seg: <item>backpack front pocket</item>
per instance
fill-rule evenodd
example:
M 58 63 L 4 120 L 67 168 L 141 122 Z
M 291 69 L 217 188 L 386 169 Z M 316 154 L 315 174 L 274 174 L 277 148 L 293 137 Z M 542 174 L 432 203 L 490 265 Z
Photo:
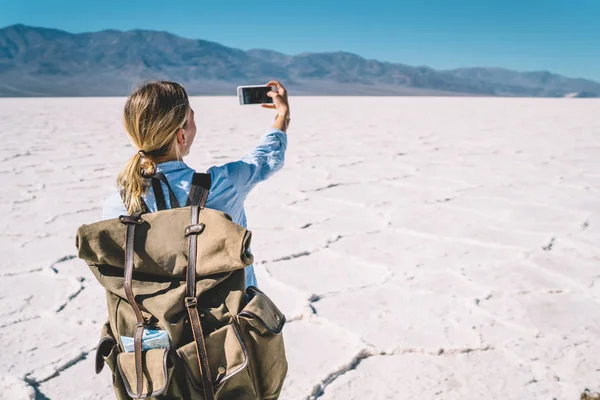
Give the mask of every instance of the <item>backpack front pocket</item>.
M 226 387 L 228 396 L 237 399 L 256 399 L 252 389 L 253 385 L 247 369 L 248 361 L 248 354 L 241 337 L 240 333 L 234 324 L 228 324 L 205 336 L 205 343 L 210 372 L 216 397 Z M 187 377 L 194 387 L 202 394 L 203 388 L 202 377 L 196 347 L 196 343 L 193 341 L 177 349 L 176 353 L 186 371 Z
M 265 400 L 277 399 L 281 391 L 288 369 L 284 343 L 281 333 L 285 323 L 285 316 L 276 306 L 267 295 L 255 287 L 251 286 L 246 290 L 249 301 L 238 315 L 243 337 L 249 352 L 253 375 L 259 392 L 259 398 Z
M 169 349 L 151 349 L 142 352 L 142 394 L 140 398 L 152 397 L 160 395 L 167 389 L 172 371 L 169 356 Z M 126 388 L 128 395 L 133 398 L 136 398 L 138 389 L 134 352 L 123 352 L 117 355 L 117 366 Z

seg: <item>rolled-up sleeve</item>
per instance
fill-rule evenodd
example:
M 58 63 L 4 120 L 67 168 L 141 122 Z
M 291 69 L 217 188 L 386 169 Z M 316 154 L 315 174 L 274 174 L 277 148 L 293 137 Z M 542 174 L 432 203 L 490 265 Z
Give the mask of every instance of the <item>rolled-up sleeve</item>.
M 230 181 L 241 196 L 245 197 L 256 184 L 267 179 L 283 167 L 285 159 L 285 154 L 287 146 L 287 134 L 280 130 L 274 129 L 269 129 L 260 139 L 258 144 L 254 149 L 237 161 L 228 163 L 223 166 Z

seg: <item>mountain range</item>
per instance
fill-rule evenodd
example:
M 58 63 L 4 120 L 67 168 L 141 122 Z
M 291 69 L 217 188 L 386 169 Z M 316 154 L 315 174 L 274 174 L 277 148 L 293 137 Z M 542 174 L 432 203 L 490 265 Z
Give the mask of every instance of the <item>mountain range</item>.
M 35 27 L 18 24 L 0 29 L 0 96 L 126 96 L 135 85 L 147 80 L 166 79 L 182 83 L 191 95 L 235 95 L 235 86 L 247 84 L 262 84 L 273 78 L 281 80 L 292 93 L 303 95 L 448 95 L 559 97 L 600 97 L 600 83 L 591 80 L 570 78 L 544 71 L 519 72 L 501 68 L 462 68 L 450 70 L 438 70 L 423 66 L 412 66 L 369 59 L 347 52 L 311 53 L 288 55 L 270 50 L 258 49 L 246 51 L 203 40 L 183 38 L 167 32 L 140 30 L 123 31 L 113 30 L 75 34 L 55 29 Z

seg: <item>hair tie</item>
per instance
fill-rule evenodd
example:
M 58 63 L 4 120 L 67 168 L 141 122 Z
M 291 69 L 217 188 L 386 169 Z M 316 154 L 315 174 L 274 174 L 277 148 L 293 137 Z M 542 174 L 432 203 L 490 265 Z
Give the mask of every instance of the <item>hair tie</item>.
M 157 170 L 156 164 L 151 158 L 147 157 L 147 153 L 143 150 L 139 150 L 137 154 L 142 158 L 140 165 L 140 173 L 142 177 L 148 179 L 154 176 Z

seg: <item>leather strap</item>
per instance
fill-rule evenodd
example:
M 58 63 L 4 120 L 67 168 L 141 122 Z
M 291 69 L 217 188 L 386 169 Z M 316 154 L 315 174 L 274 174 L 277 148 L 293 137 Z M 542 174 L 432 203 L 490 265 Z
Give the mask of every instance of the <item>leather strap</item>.
M 119 221 L 127 226 L 125 253 L 124 289 L 127 299 L 135 314 L 137 322 L 134 338 L 135 366 L 136 370 L 137 390 L 136 399 L 141 398 L 143 387 L 142 352 L 142 341 L 144 326 L 144 318 L 135 300 L 131 285 L 134 266 L 133 257 L 134 259 L 134 249 L 135 231 L 136 225 L 144 222 L 140 217 L 141 213 L 136 213 L 130 216 L 119 216 Z
M 210 188 L 211 182 L 211 178 L 210 174 L 199 174 L 195 173 L 192 180 L 192 184 L 188 198 L 188 203 L 191 209 L 191 225 L 185 229 L 184 235 L 189 236 L 189 252 L 188 265 L 186 277 L 186 293 L 188 297 L 195 297 L 195 287 L 196 281 L 195 277 L 196 265 L 197 241 L 197 235 L 203 231 L 203 227 L 198 227 L 200 209 L 204 208 Z
M 197 352 L 197 357 L 201 372 L 203 385 L 204 397 L 207 400 L 214 400 L 214 389 L 211 376 L 203 331 L 201 322 L 197 307 L 197 299 L 194 297 L 186 297 L 185 301 L 189 316 Z
M 199 215 L 206 202 L 210 188 L 210 174 L 194 174 L 188 201 L 191 209 L 191 225 L 187 227 L 185 233 L 189 238 L 189 242 L 188 263 L 186 277 L 186 293 L 185 304 L 188 311 L 194 339 L 196 346 L 198 361 L 202 376 L 204 396 L 206 400 L 214 400 L 214 389 L 211 376 L 200 316 L 197 307 L 197 301 L 195 289 L 196 281 L 196 270 L 197 244 L 198 236 L 204 231 L 202 224 L 199 224 Z M 208 175 L 208 181 L 206 181 L 206 175 Z
M 164 174 L 159 172 L 152 177 L 151 182 L 155 197 L 158 211 L 167 209 L 166 204 L 165 196 L 162 187 L 161 182 L 166 185 L 169 193 L 170 203 L 170 208 L 179 208 L 180 206 L 178 201 Z
M 200 208 L 197 204 L 191 206 L 192 217 L 190 226 L 186 227 L 184 234 L 189 237 L 189 254 L 187 271 L 186 276 L 186 293 L 188 297 L 196 297 L 195 290 L 196 281 L 195 277 L 196 267 L 197 241 L 198 234 L 201 234 L 204 230 L 203 224 L 199 224 L 199 218 Z
M 190 206 L 193 204 L 198 204 L 204 209 L 206 201 L 211 185 L 211 175 L 208 173 L 195 173 L 192 178 L 192 183 L 187 202 L 185 206 Z M 202 200 L 200 196 L 202 193 L 201 189 L 206 189 L 206 196 Z

